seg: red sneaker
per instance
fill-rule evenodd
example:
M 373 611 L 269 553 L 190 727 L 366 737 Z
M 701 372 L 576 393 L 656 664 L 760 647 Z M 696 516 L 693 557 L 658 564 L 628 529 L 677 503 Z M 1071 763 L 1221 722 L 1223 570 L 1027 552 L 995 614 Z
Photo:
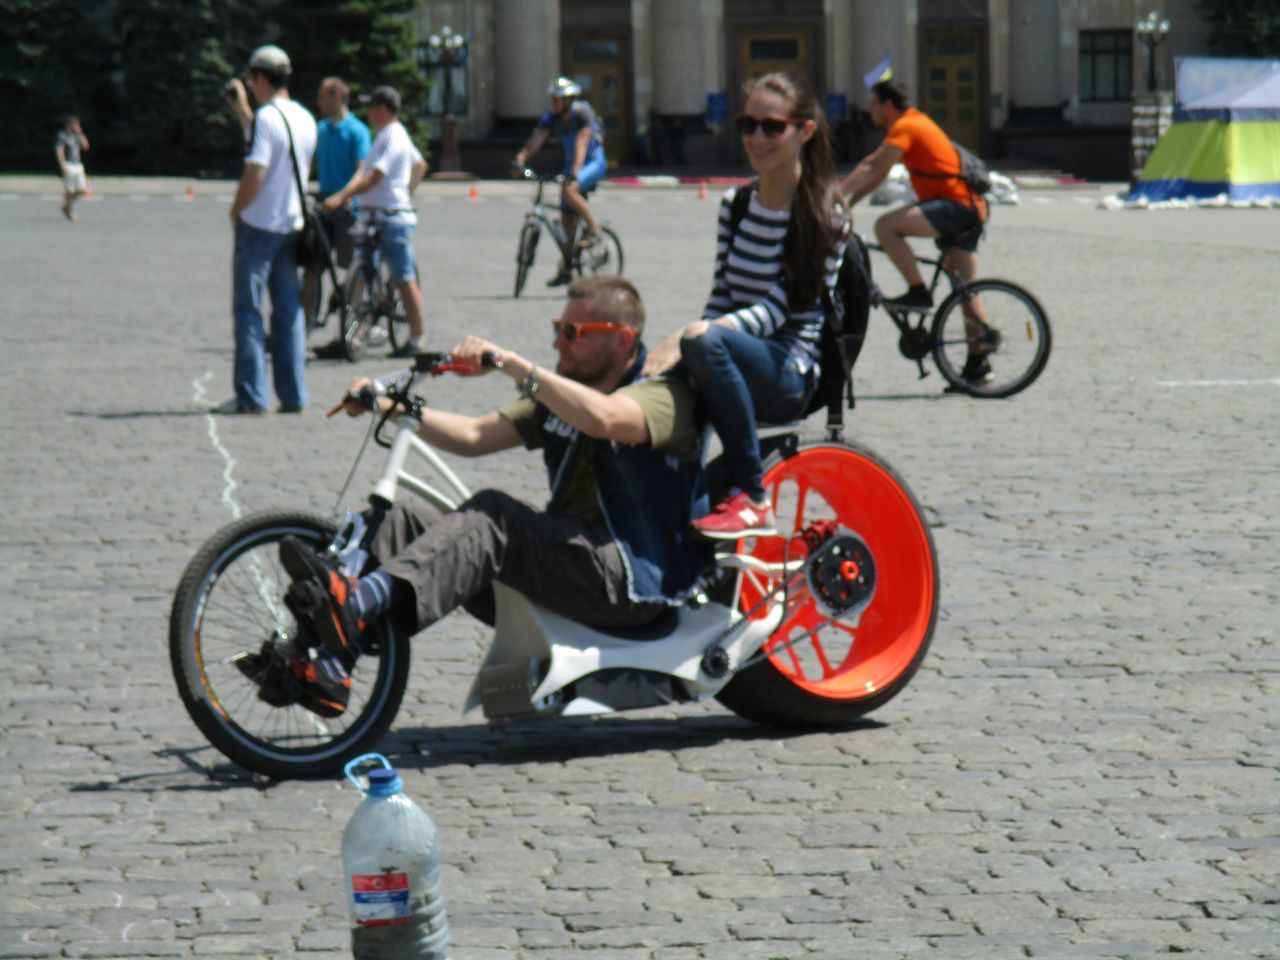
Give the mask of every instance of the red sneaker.
M 703 536 L 712 539 L 735 540 L 744 537 L 777 535 L 774 514 L 770 503 L 757 504 L 745 492 L 737 491 L 717 505 L 710 514 L 692 522 L 693 528 Z

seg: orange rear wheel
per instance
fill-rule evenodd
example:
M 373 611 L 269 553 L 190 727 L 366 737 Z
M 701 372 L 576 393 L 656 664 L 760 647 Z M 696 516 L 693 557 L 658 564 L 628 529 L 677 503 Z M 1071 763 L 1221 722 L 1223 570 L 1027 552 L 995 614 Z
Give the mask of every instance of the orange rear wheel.
M 906 685 L 924 657 L 936 620 L 940 585 L 932 537 L 912 493 L 890 467 L 871 452 L 855 444 L 820 443 L 801 446 L 793 455 L 772 460 L 766 467 L 765 485 L 772 497 L 781 531 L 796 532 L 818 519 L 832 520 L 863 538 L 874 559 L 877 585 L 869 606 L 857 617 L 819 627 L 827 618 L 807 595 L 793 601 L 766 648 L 768 659 L 734 677 L 718 698 L 741 716 L 770 723 L 840 723 L 864 714 L 888 701 Z M 750 574 L 744 575 L 740 599 L 741 609 L 749 611 L 774 584 Z M 780 561 L 788 545 L 784 538 L 760 538 L 750 552 L 763 560 Z

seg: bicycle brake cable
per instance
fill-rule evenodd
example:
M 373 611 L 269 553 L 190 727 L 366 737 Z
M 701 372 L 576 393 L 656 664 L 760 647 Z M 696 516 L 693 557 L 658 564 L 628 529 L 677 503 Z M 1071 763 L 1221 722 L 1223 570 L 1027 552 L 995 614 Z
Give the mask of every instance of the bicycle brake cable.
M 358 467 L 379 424 L 378 417 L 370 417 L 370 422 L 363 441 L 350 470 L 331 511 L 332 515 L 337 516 L 343 502 L 355 476 Z

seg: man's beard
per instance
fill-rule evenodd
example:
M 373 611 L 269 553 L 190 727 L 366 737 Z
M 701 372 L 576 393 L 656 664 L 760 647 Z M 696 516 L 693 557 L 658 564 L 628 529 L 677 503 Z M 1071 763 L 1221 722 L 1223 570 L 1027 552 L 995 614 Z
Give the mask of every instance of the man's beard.
M 571 370 L 564 369 L 564 362 L 563 358 L 557 362 L 556 373 L 580 384 L 603 391 L 602 386 L 608 378 L 609 371 L 609 364 L 603 359 L 600 363 L 600 369 L 584 368 L 579 367 Z

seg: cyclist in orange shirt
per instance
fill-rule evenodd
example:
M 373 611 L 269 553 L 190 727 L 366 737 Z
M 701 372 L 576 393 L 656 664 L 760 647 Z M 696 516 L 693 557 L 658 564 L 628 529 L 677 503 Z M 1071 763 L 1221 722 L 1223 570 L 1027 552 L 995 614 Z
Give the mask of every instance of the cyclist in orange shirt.
M 856 166 L 840 185 L 851 207 L 883 182 L 894 164 L 900 162 L 907 168 L 918 201 L 883 214 L 875 223 L 876 239 L 910 286 L 904 295 L 883 301 L 888 306 L 926 312 L 934 305 L 906 237 L 932 237 L 943 254 L 947 270 L 969 281 L 975 277 L 978 261 L 976 250 L 988 213 L 985 201 L 971 190 L 960 177 L 961 161 L 949 138 L 931 118 L 911 106 L 906 87 L 898 81 L 884 80 L 870 88 L 869 111 L 874 125 L 886 131 L 882 144 Z M 968 381 L 981 381 L 991 374 L 976 334 L 972 338 L 964 375 Z M 979 324 L 985 319 L 977 302 L 972 305 Z

